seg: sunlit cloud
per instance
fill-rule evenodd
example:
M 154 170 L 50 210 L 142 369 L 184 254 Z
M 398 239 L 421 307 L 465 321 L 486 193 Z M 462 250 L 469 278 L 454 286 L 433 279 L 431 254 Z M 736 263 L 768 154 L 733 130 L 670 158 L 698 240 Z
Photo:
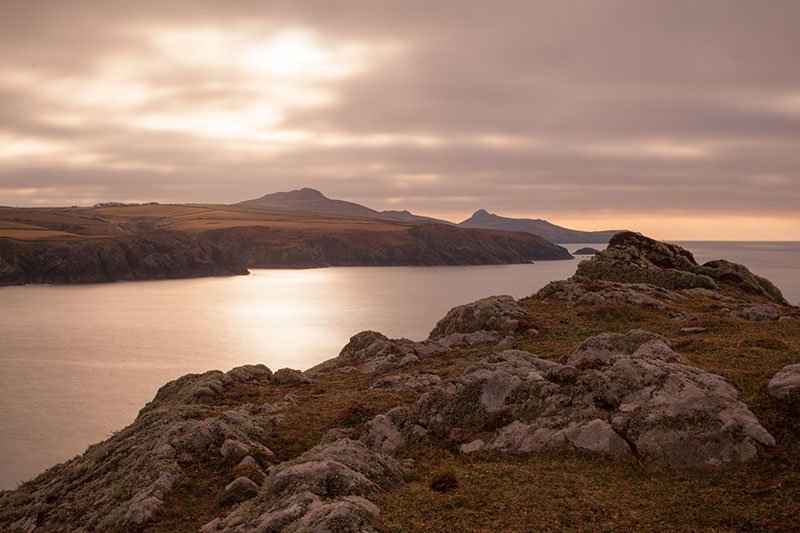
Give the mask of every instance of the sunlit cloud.
M 588 146 L 584 149 L 586 153 L 603 157 L 624 158 L 636 158 L 640 157 L 662 159 L 704 159 L 713 156 L 711 148 L 703 145 L 661 140 L 630 140 L 632 141 L 603 142 Z

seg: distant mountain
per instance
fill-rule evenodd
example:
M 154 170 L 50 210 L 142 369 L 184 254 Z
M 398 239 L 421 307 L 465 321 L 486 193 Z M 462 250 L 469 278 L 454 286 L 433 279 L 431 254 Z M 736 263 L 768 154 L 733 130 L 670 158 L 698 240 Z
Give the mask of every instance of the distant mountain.
M 243 201 L 234 205 L 264 207 L 276 209 L 303 211 L 353 217 L 386 218 L 382 213 L 352 202 L 328 198 L 319 191 L 311 188 L 303 188 L 298 190 L 268 194 L 257 199 Z
M 442 224 L 454 226 L 455 224 L 449 221 L 420 215 L 416 215 L 407 210 L 398 211 L 396 210 L 384 210 L 381 214 L 394 218 L 411 222 L 428 223 Z
M 342 200 L 328 198 L 318 190 L 310 188 L 302 188 L 297 190 L 268 194 L 259 198 L 240 202 L 233 205 L 244 206 L 252 206 L 293 211 L 300 211 L 351 217 L 379 219 L 385 220 L 389 219 L 421 224 L 438 224 L 468 228 L 489 229 L 524 232 L 538 235 L 552 242 L 563 243 L 607 243 L 611 237 L 620 231 L 579 231 L 561 227 L 541 219 L 514 219 L 491 214 L 482 209 L 477 211 L 468 219 L 458 224 L 445 220 L 414 214 L 407 210 L 388 210 L 380 212 L 359 204 Z
M 617 233 L 624 230 L 588 231 L 571 230 L 540 219 L 518 219 L 499 216 L 481 209 L 477 211 L 468 219 L 457 225 L 461 227 L 495 229 L 525 232 L 535 234 L 555 243 L 606 243 Z

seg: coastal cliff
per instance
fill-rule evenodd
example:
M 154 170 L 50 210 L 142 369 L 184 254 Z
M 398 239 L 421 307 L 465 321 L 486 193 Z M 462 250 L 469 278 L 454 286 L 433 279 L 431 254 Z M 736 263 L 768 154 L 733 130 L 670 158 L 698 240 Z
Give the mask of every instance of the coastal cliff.
M 567 250 L 540 237 L 531 234 L 486 230 L 470 230 L 434 225 L 412 226 L 405 231 L 381 232 L 357 231 L 335 234 L 320 234 L 294 230 L 252 227 L 213 231 L 205 234 L 204 238 L 242 260 L 249 268 L 282 268 L 344 266 L 418 266 L 516 264 L 542 260 L 568 260 L 572 258 Z
M 256 365 L 189 375 L 164 385 L 131 425 L 77 457 L 0 496 L 0 528 L 24 532 L 47 531 L 462 531 L 556 529 L 791 529 L 800 519 L 797 503 L 800 474 L 800 309 L 787 305 L 777 288 L 740 265 L 726 262 L 696 263 L 689 251 L 628 232 L 614 238 L 607 249 L 581 264 L 574 278 L 553 282 L 526 299 L 498 295 L 454 308 L 439 321 L 425 340 L 391 339 L 374 330 L 355 334 L 339 355 L 304 372 Z
M 189 234 L 175 232 L 101 238 L 84 238 L 61 241 L 22 241 L 0 237 L 0 286 L 33 283 L 84 283 L 182 278 L 248 274 L 247 268 L 303 268 L 337 266 L 420 266 L 530 263 L 535 260 L 567 260 L 573 258 L 567 250 L 534 235 L 490 230 L 469 230 L 438 226 L 403 226 L 400 231 L 347 231 L 323 233 L 283 228 L 259 227 L 236 227 Z
M 28 242 L 0 238 L 0 285 L 21 285 L 31 283 L 91 283 L 121 281 L 150 280 L 232 275 L 240 275 L 248 273 L 242 261 L 226 251 L 209 243 L 179 235 L 160 235 L 144 237 L 122 237 L 95 239 L 83 239 L 54 243 Z

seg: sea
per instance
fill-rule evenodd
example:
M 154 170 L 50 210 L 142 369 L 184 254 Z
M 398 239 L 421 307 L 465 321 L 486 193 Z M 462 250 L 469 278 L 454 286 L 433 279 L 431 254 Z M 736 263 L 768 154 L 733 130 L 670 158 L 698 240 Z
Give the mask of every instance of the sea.
M 0 287 L 0 489 L 11 489 L 51 466 L 83 452 L 89 444 L 102 440 L 132 422 L 140 409 L 163 384 L 182 375 L 214 369 L 226 370 L 244 364 L 262 363 L 274 370 L 285 367 L 304 369 L 336 356 L 351 335 L 364 330 L 378 330 L 391 337 L 425 338 L 436 323 L 451 307 L 493 294 L 528 297 L 550 281 L 571 277 L 580 259 L 568 261 L 545 261 L 521 265 L 445 267 L 357 267 L 298 270 L 253 270 L 250 276 L 63 286 Z M 794 306 L 800 303 L 800 242 L 679 242 L 694 253 L 699 262 L 721 258 L 741 263 L 775 283 Z M 570 252 L 585 246 L 603 248 L 592 244 L 568 244 Z

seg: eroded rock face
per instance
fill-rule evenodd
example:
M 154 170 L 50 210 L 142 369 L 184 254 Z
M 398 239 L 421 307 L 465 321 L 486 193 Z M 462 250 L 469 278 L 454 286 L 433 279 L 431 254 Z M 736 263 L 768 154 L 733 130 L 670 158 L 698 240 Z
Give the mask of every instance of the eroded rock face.
M 262 364 L 234 369 L 227 373 L 216 371 L 185 376 L 163 386 L 152 401 L 143 408 L 134 423 L 105 441 L 90 447 L 83 455 L 52 468 L 19 488 L 14 494 L 26 496 L 26 505 L 19 505 L 20 499 L 0 499 L 0 511 L 5 517 L 18 516 L 13 521 L 46 531 L 76 530 L 119 531 L 146 526 L 162 506 L 166 497 L 186 466 L 207 457 L 222 457 L 232 468 L 246 456 L 256 457 L 265 468 L 274 455 L 259 439 L 273 428 L 272 422 L 244 406 L 218 414 L 217 407 L 225 390 L 235 384 L 261 382 L 269 379 L 270 371 Z
M 791 402 L 800 402 L 800 364 L 793 364 L 786 366 L 771 379 L 768 385 L 768 391 L 771 396 L 778 399 Z
M 86 283 L 198 277 L 248 274 L 243 260 L 215 245 L 195 237 L 171 232 L 156 235 L 102 239 L 77 239 L 70 241 L 49 243 L 45 246 L 0 237 L 0 263 L 0 286 L 30 283 Z
M 445 317 L 441 319 L 431 333 L 428 339 L 438 339 L 453 334 L 465 334 L 483 331 L 495 331 L 503 335 L 519 331 L 525 321 L 527 314 L 517 303 L 513 297 L 506 295 L 494 296 L 456 307 L 450 310 Z
M 379 510 L 374 501 L 382 492 L 395 486 L 402 478 L 402 469 L 395 461 L 371 450 L 361 443 L 345 437 L 328 443 L 319 445 L 296 459 L 276 466 L 261 488 L 256 497 L 242 504 L 225 517 L 206 524 L 201 530 L 206 533 L 221 531 L 284 531 L 289 532 L 312 531 L 381 531 L 378 519 Z
M 493 355 L 466 372 L 456 383 L 436 388 L 422 397 L 414 408 L 405 412 L 398 410 L 380 420 L 383 435 L 399 433 L 405 443 L 423 439 L 461 441 L 461 452 L 468 453 L 486 450 L 517 453 L 568 446 L 613 456 L 635 454 L 639 459 L 677 469 L 711 469 L 749 461 L 756 457 L 759 446 L 773 446 L 775 441 L 738 397 L 737 391 L 718 375 L 674 362 L 678 356 L 655 334 L 635 329 L 626 335 L 602 334 L 587 340 L 577 353 L 580 363 L 583 356 L 591 355 L 591 364 L 584 368 L 540 359 L 527 352 L 510 350 Z M 380 439 L 371 439 L 371 445 L 384 444 Z

